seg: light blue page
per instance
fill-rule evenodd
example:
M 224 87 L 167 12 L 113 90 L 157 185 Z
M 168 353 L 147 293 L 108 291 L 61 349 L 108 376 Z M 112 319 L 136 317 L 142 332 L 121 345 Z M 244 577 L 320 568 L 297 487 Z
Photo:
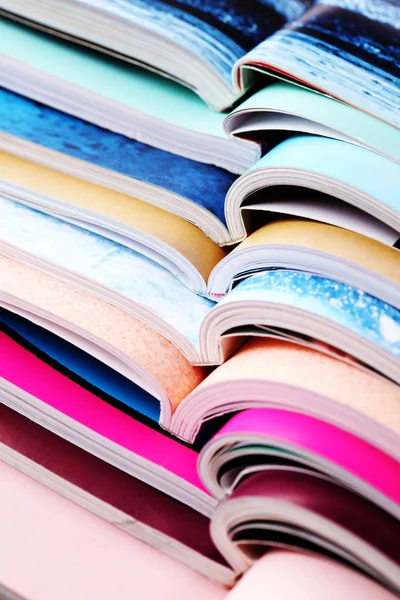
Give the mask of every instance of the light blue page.
M 227 137 L 223 129 L 224 114 L 213 111 L 196 94 L 185 87 L 150 71 L 87 49 L 12 22 L 4 19 L 0 23 L 1 52 L 23 63 L 28 66 L 81 87 L 150 116 L 178 127 L 222 138 Z
M 400 213 L 400 165 L 376 153 L 348 143 L 332 139 L 315 136 L 296 136 L 281 143 L 257 162 L 248 172 L 258 169 L 280 167 L 305 170 L 334 179 L 368 194 L 384 205 Z
M 280 271 L 270 271 L 255 275 L 244 280 L 227 295 L 219 304 L 230 303 L 237 301 L 262 301 L 281 304 L 307 311 L 342 326 L 376 344 L 400 359 L 400 311 L 368 294 L 342 283 L 307 273 L 294 271 L 278 270 Z
M 177 278 L 162 267 L 141 255 L 112 241 L 0 196 L 0 241 L 8 243 L 30 254 L 72 271 L 148 308 L 183 335 L 195 348 L 199 348 L 198 334 L 202 320 L 214 304 L 212 301 L 196 295 L 179 282 Z
M 263 109 L 267 110 L 266 115 L 275 115 L 273 111 L 297 116 L 329 127 L 371 147 L 388 156 L 400 162 L 400 131 L 386 123 L 350 106 L 321 94 L 299 86 L 283 82 L 279 82 L 268 86 L 252 95 L 235 110 L 227 120 L 245 110 L 263 114 Z M 268 119 L 264 130 L 268 131 Z M 240 137 L 247 137 L 246 132 Z

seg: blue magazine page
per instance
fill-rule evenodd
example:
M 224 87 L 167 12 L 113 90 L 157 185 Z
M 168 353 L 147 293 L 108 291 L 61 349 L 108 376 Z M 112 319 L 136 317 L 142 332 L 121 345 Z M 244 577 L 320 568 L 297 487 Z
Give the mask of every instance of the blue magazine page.
M 2 78 L 4 87 L 99 126 L 190 159 L 218 166 L 234 173 L 241 173 L 254 163 L 261 154 L 257 145 L 228 136 L 223 129 L 224 114 L 214 111 L 190 89 L 152 71 L 128 62 L 119 60 L 7 19 L 1 19 L 0 26 L 1 47 L 3 56 Z
M 284 306 L 302 310 L 312 314 L 316 319 L 320 318 L 341 326 L 351 333 L 352 332 L 380 347 L 395 357 L 400 359 L 400 311 L 388 304 L 362 291 L 340 282 L 303 272 L 286 270 L 264 272 L 245 279 L 236 286 L 218 305 L 240 301 L 257 301 L 282 305 L 282 311 Z
M 126 60 L 130 60 L 171 77 L 192 88 L 218 111 L 229 107 L 239 95 L 239 89 L 232 83 L 231 73 L 234 63 L 248 51 L 285 25 L 288 21 L 300 16 L 310 4 L 310 0 L 190 0 L 67 0 L 52 0 L 53 11 L 46 11 L 38 0 L 29 3 L 19 0 L 4 0 L 2 5 L 9 15 L 24 18 L 29 24 L 46 29 Z M 166 54 L 174 54 L 174 61 L 165 59 Z M 69 19 L 59 17 L 66 9 Z
M 269 71 L 315 88 L 358 108 L 395 126 L 400 128 L 400 4 L 392 0 L 316 0 L 312 8 L 265 41 L 237 63 L 236 78 L 241 78 L 240 68 L 245 65 Z
M 3 132 L 63 154 L 121 174 L 175 194 L 185 201 L 192 202 L 209 211 L 225 225 L 224 206 L 226 193 L 235 179 L 234 175 L 220 168 L 190 160 L 111 132 L 4 89 L 0 89 L 0 109 L 2 116 L 0 127 Z
M 88 291 L 92 291 L 91 283 L 96 285 L 94 292 L 104 297 L 111 292 L 114 303 L 119 301 L 120 307 L 132 313 L 135 309 L 133 303 L 146 309 L 141 319 L 151 327 L 167 328 L 167 323 L 176 333 L 175 346 L 181 342 L 190 351 L 191 346 L 196 353 L 199 347 L 199 328 L 204 317 L 213 306 L 213 302 L 190 291 L 167 270 L 142 255 L 105 238 L 0 196 L 0 243 L 3 247 L 3 253 L 15 255 L 15 250 L 40 260 L 46 270 L 53 268 L 74 277 L 74 283 L 81 285 Z
M 304 172 L 301 184 L 313 189 L 318 189 L 322 184 L 322 177 L 332 182 L 323 191 L 334 196 L 346 187 L 351 191 L 349 195 L 355 197 L 354 191 L 360 192 L 373 199 L 381 209 L 374 208 L 371 212 L 378 218 L 395 228 L 400 226 L 400 196 L 398 192 L 398 183 L 400 179 L 400 164 L 367 149 L 338 140 L 316 136 L 294 136 L 278 145 L 257 162 L 243 177 L 262 169 L 279 169 L 292 170 L 297 173 Z M 265 181 L 265 188 L 269 185 L 267 175 Z M 294 185 L 288 180 L 287 185 Z M 283 176 L 281 184 L 285 184 Z M 368 210 L 368 206 L 364 206 L 364 210 Z
M 59 365 L 75 375 L 91 386 L 113 398 L 117 403 L 121 403 L 158 423 L 160 412 L 160 402 L 150 394 L 134 383 L 104 363 L 58 336 L 10 311 L 0 308 L 0 328 L 6 328 L 7 333 L 17 336 Z

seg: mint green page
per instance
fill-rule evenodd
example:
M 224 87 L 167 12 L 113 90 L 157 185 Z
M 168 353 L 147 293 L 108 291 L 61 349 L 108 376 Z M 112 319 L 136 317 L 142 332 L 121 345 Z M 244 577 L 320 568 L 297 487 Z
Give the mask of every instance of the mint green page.
M 345 142 L 318 136 L 296 136 L 281 143 L 259 160 L 247 173 L 257 169 L 266 168 L 283 168 L 298 169 L 311 172 L 336 180 L 370 195 L 383 205 L 388 207 L 400 214 L 400 164 L 364 148 Z
M 367 114 L 341 102 L 302 87 L 282 82 L 271 85 L 259 91 L 244 102 L 230 114 L 235 115 L 245 110 L 254 111 L 271 110 L 294 115 L 317 122 L 340 132 L 400 162 L 400 130 L 393 127 Z
M 249 450 L 254 451 L 254 453 L 260 452 L 271 451 L 275 453 L 281 454 L 285 457 L 300 456 L 300 455 L 290 450 L 285 449 L 278 447 L 269 445 L 251 444 L 244 443 L 238 444 L 233 447 L 229 449 L 229 453 L 239 453 L 243 450 Z
M 1 52 L 6 55 L 55 77 L 62 79 L 131 108 L 163 121 L 189 130 L 223 138 L 227 137 L 223 129 L 224 114 L 214 112 L 194 93 L 185 87 L 152 72 L 81 48 L 73 44 L 4 19 L 0 23 Z

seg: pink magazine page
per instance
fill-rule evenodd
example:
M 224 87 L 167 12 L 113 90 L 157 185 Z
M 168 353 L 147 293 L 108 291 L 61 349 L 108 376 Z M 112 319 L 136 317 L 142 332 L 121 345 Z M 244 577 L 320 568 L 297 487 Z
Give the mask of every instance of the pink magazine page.
M 213 439 L 218 439 L 234 435 L 240 439 L 241 434 L 246 435 L 251 434 L 265 436 L 269 439 L 285 442 L 293 446 L 297 446 L 324 458 L 346 470 L 367 483 L 398 504 L 400 504 L 400 464 L 394 459 L 373 446 L 348 432 L 325 422 L 303 414 L 275 409 L 254 409 L 241 412 L 235 416 L 225 425 L 220 430 Z
M 3 585 L 29 600 L 136 600 L 151 600 L 157 598 L 164 600 L 222 600 L 228 593 L 194 571 L 130 536 L 5 464 L 0 462 L 0 539 L 8 542 L 0 544 L 0 580 Z
M 45 363 L 0 331 L 0 376 L 54 409 L 122 447 L 160 466 L 204 491 L 205 489 L 199 478 L 196 467 L 198 454 L 180 443 L 145 425 L 106 403 Z
M 284 551 L 274 551 L 259 559 L 230 593 L 229 600 L 265 600 L 267 596 L 274 600 L 395 600 L 396 596 L 366 577 L 349 568 L 323 558 Z

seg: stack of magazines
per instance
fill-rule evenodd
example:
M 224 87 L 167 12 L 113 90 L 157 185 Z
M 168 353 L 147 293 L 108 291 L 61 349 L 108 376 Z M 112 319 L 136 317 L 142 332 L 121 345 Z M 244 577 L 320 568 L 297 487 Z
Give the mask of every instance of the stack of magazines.
M 0 460 L 142 541 L 179 560 L 220 585 L 231 588 L 248 569 L 251 573 L 231 591 L 232 600 L 249 597 L 252 578 L 274 591 L 278 572 L 289 580 L 302 570 L 331 586 L 338 579 L 341 598 L 361 597 L 354 582 L 367 586 L 371 599 L 400 593 L 400 4 L 389 0 L 0 0 L 2 49 L 0 227 Z M 293 592 L 273 597 L 287 600 Z

